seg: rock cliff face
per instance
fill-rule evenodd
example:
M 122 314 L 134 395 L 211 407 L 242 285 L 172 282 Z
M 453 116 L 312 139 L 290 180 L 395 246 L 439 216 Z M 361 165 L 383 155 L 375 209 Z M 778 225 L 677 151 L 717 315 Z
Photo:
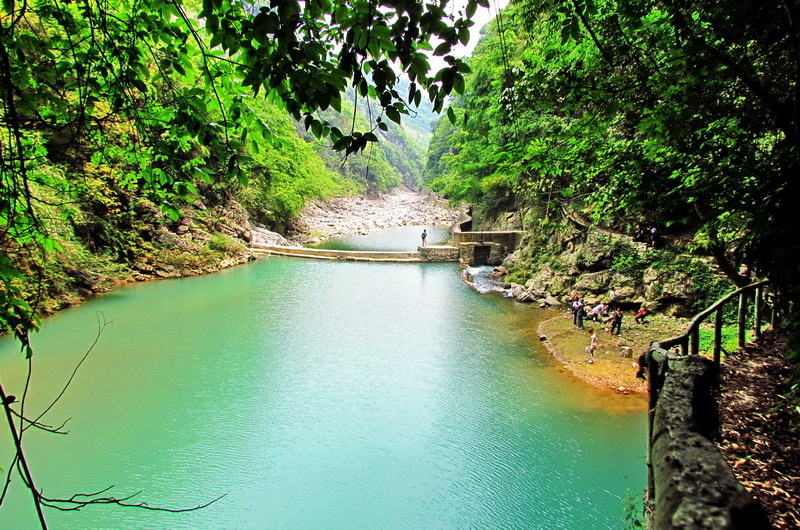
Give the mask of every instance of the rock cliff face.
M 252 260 L 254 257 L 248 248 L 252 230 L 248 220 L 248 214 L 238 202 L 229 199 L 223 204 L 208 208 L 200 202 L 193 204 L 191 208 L 185 208 L 180 218 L 173 224 L 160 224 L 150 226 L 149 243 L 144 245 L 146 251 L 139 254 L 132 266 L 132 278 L 136 280 L 145 280 L 151 278 L 170 278 L 205 274 Z
M 58 234 L 65 242 L 62 249 L 42 272 L 50 280 L 48 289 L 40 295 L 39 314 L 46 315 L 79 303 L 97 294 L 106 292 L 115 285 L 126 282 L 197 275 L 213 272 L 252 260 L 254 256 L 249 249 L 252 232 L 247 213 L 241 205 L 232 200 L 209 208 L 199 200 L 184 207 L 178 220 L 172 221 L 163 215 L 155 205 L 142 200 L 138 205 L 138 222 L 135 228 L 122 233 L 125 238 L 125 248 L 116 256 L 107 252 L 87 258 L 88 253 L 77 252 L 73 236 L 66 232 Z M 22 261 L 19 267 L 29 275 L 36 264 Z
M 613 289 L 622 305 L 632 309 L 644 306 L 653 311 L 660 311 L 670 315 L 687 315 L 692 313 L 699 297 L 705 297 L 709 284 L 709 278 L 715 275 L 706 260 L 679 254 L 675 251 L 650 248 L 626 235 L 590 227 L 579 229 L 561 228 L 544 237 L 531 237 L 503 264 L 513 273 L 508 277 L 515 280 L 510 285 L 517 300 L 553 305 L 554 299 L 565 304 L 575 292 L 580 294 L 588 305 L 609 301 L 609 293 Z M 720 277 L 714 280 L 725 283 Z M 704 273 L 699 278 L 698 271 Z

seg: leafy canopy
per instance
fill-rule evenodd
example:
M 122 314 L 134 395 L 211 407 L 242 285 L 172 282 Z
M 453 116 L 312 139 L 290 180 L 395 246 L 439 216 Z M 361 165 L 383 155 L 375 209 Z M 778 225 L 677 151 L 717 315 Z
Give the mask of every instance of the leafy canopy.
M 0 266 L 0 316 L 3 328 L 24 334 L 33 327 L 33 310 L 19 302 L 25 297 L 16 285 L 18 255 L 51 250 L 55 245 L 36 214 L 34 189 L 52 189 L 59 185 L 44 161 L 62 162 L 74 167 L 105 164 L 117 168 L 120 187 L 143 190 L 174 217 L 178 216 L 177 202 L 192 196 L 200 183 L 214 183 L 231 177 L 245 183 L 260 146 L 280 149 L 284 140 L 273 133 L 253 100 L 258 96 L 286 110 L 316 136 L 331 138 L 334 148 L 353 154 L 379 138 L 374 132 L 386 119 L 396 122 L 427 95 L 438 112 L 450 93 L 463 91 L 467 64 L 450 53 L 454 45 L 469 41 L 472 15 L 486 0 L 469 0 L 461 13 L 449 8 L 447 0 L 427 3 L 420 0 L 311 0 L 274 0 L 250 4 L 225 0 L 205 0 L 201 3 L 171 0 L 116 0 L 78 3 L 49 0 L 30 2 L 3 0 L 0 15 L 0 126 L 4 130 L 0 150 L 0 246 L 4 253 Z M 359 131 L 329 124 L 319 113 L 327 109 L 342 110 L 342 91 L 351 86 L 361 99 L 370 98 L 380 109 L 371 130 Z M 443 57 L 446 67 L 432 73 L 428 57 L 430 53 Z M 404 93 L 397 91 L 400 72 L 412 81 Z M 297 201 L 286 196 L 283 205 L 292 209 Z
M 798 296 L 796 279 L 800 270 L 800 224 L 795 205 L 800 193 L 800 124 L 797 80 L 800 76 L 798 48 L 797 3 L 769 4 L 728 0 L 692 2 L 677 1 L 581 0 L 574 2 L 527 0 L 511 5 L 477 48 L 464 98 L 456 100 L 457 111 L 469 118 L 450 139 L 450 151 L 439 149 L 439 160 L 447 159 L 447 170 L 433 179 L 431 184 L 461 195 L 497 202 L 500 198 L 565 207 L 623 227 L 639 219 L 694 232 L 696 245 L 712 254 L 731 279 L 739 282 L 735 262 L 744 262 L 776 282 L 795 300 Z

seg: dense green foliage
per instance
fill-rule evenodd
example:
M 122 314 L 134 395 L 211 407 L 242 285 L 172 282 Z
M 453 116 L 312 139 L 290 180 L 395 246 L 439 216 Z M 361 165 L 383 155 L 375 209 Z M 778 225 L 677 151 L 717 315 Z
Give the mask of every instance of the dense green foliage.
M 258 112 L 269 126 L 273 136 L 279 140 L 277 144 L 264 146 L 252 155 L 252 161 L 247 164 L 246 169 L 249 179 L 246 185 L 234 195 L 251 214 L 254 221 L 260 222 L 273 229 L 280 229 L 297 214 L 310 199 L 330 197 L 335 194 L 357 191 L 358 187 L 356 183 L 343 178 L 341 174 L 327 167 L 313 146 L 299 136 L 294 123 L 288 115 L 281 109 L 262 101 Z M 363 159 L 363 155 L 353 155 L 354 161 Z
M 700 2 L 601 0 L 570 3 L 528 0 L 511 5 L 477 47 L 464 96 L 454 103 L 454 112 L 463 120 L 454 134 L 434 134 L 445 141 L 432 150 L 428 168 L 446 167 L 425 175 L 431 185 L 457 199 L 477 200 L 489 211 L 511 204 L 552 204 L 551 212 L 565 208 L 623 229 L 632 229 L 640 220 L 695 234 L 692 248 L 712 254 L 725 274 L 737 283 L 736 264 L 743 262 L 778 284 L 784 292 L 797 301 L 800 223 L 792 208 L 800 195 L 797 79 L 799 74 L 797 3 L 765 4 L 758 2 Z
M 620 246 L 613 254 L 611 269 L 633 279 L 640 284 L 643 280 L 644 272 L 649 269 L 654 269 L 664 274 L 668 277 L 686 277 L 694 295 L 691 300 L 689 309 L 694 313 L 698 313 L 708 307 L 730 291 L 730 283 L 720 278 L 706 261 L 693 256 L 683 255 L 676 256 L 673 252 L 656 249 L 651 249 L 646 252 L 641 252 L 631 248 Z M 727 308 L 732 311 L 734 307 Z
M 182 271 L 201 270 L 226 253 L 233 253 L 240 249 L 207 247 L 177 248 L 157 227 L 169 228 L 175 221 L 188 215 L 211 231 L 218 221 L 200 212 L 188 214 L 197 204 L 204 208 L 223 204 L 229 197 L 238 200 L 249 212 L 252 220 L 281 231 L 309 200 L 345 193 L 364 192 L 368 187 L 362 169 L 371 163 L 390 177 L 379 181 L 381 192 L 400 182 L 396 169 L 387 162 L 383 147 L 370 148 L 368 153 L 352 153 L 341 165 L 342 155 L 333 152 L 319 141 L 316 147 L 299 136 L 296 123 L 282 108 L 258 97 L 250 102 L 251 110 L 269 132 L 270 140 L 254 148 L 240 147 L 240 168 L 249 178 L 241 183 L 226 181 L 221 175 L 192 182 L 190 175 L 177 170 L 175 175 L 187 178 L 177 184 L 180 188 L 164 195 L 155 194 L 146 185 L 129 179 L 139 168 L 128 163 L 128 144 L 135 149 L 145 137 L 158 135 L 160 131 L 147 128 L 132 130 L 127 123 L 115 124 L 112 117 L 101 123 L 105 130 L 96 136 L 101 145 L 69 146 L 70 156 L 58 156 L 45 148 L 32 171 L 31 196 L 35 198 L 30 213 L 40 224 L 48 239 L 58 245 L 58 252 L 29 254 L 30 248 L 6 239 L 5 250 L 21 273 L 11 285 L 17 290 L 18 311 L 49 313 L 76 298 L 75 293 L 107 288 L 115 278 L 130 276 L 130 267 L 141 261 L 155 261 Z M 39 135 L 46 148 L 57 140 L 59 133 L 45 130 Z M 33 122 L 20 129 L 27 134 L 44 124 Z M 356 112 L 359 130 L 369 128 L 365 118 Z M 404 143 L 400 149 L 402 155 L 415 147 Z M 348 120 L 343 114 L 331 114 L 331 120 Z M 158 210 L 165 205 L 171 217 Z M 36 300 L 36 308 L 29 307 L 28 300 Z M 325 159 L 336 161 L 326 167 Z
M 0 95 L 4 136 L 0 148 L 0 249 L 2 329 L 23 334 L 33 325 L 29 291 L 19 285 L 50 259 L 47 254 L 59 246 L 54 236 L 57 223 L 43 217 L 42 206 L 56 203 L 81 205 L 79 215 L 54 211 L 54 218 L 67 218 L 90 252 L 134 255 L 142 223 L 149 223 L 160 208 L 177 221 L 186 202 L 202 196 L 204 201 L 222 201 L 239 186 L 245 186 L 241 196 L 261 222 L 280 227 L 300 208 L 306 198 L 362 189 L 382 190 L 401 182 L 393 161 L 410 183 L 416 180 L 407 156 L 395 146 L 355 156 L 421 102 L 425 93 L 439 110 L 450 91 L 462 89 L 466 64 L 449 54 L 453 44 L 467 42 L 478 1 L 468 1 L 464 12 L 449 18 L 444 5 L 385 1 L 379 10 L 370 0 L 301 3 L 276 0 L 248 5 L 222 0 L 194 3 L 154 0 L 80 4 L 51 2 L 21 3 L 8 0 L 0 13 Z M 333 148 L 351 154 L 338 168 L 355 178 L 355 185 L 340 179 L 325 165 L 287 129 L 285 112 L 318 138 L 329 138 Z M 342 95 L 348 86 L 363 100 L 369 97 L 376 114 L 364 118 L 348 107 Z M 426 53 L 443 56 L 448 66 L 432 73 Z M 405 72 L 411 83 L 399 86 L 397 70 Z M 352 119 L 343 118 L 339 111 L 353 112 Z

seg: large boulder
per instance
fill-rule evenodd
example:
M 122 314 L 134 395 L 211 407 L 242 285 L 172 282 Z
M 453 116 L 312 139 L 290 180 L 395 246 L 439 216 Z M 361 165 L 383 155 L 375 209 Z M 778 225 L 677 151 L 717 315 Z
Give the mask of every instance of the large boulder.
M 270 231 L 265 228 L 256 226 L 251 228 L 251 244 L 259 244 L 271 246 L 293 246 L 285 237 L 278 233 Z
M 639 303 L 643 301 L 634 279 L 616 272 L 609 269 L 592 273 L 582 274 L 574 285 L 574 290 L 580 293 L 588 303 L 596 303 L 600 301 L 608 301 L 608 294 L 612 287 L 618 296 L 618 300 L 623 303 Z
M 588 228 L 584 242 L 576 248 L 577 259 L 576 264 L 580 269 L 592 271 L 598 271 L 611 268 L 613 260 L 613 250 L 624 238 L 618 235 L 594 228 Z
M 548 267 L 543 267 L 534 277 L 529 279 L 525 284 L 526 289 L 534 293 L 548 293 L 556 297 L 561 296 L 567 296 L 572 288 L 573 277 L 565 273 L 557 273 Z
M 610 269 L 581 275 L 573 288 L 584 295 L 591 294 L 600 295 L 608 292 L 613 280 L 615 273 Z
M 691 279 L 688 274 L 682 272 L 670 273 L 666 273 L 653 269 L 646 269 L 643 280 L 645 295 L 648 299 L 691 299 L 693 291 Z
M 544 303 L 548 305 L 549 306 L 553 306 L 557 307 L 562 305 L 562 303 L 558 300 L 552 297 L 553 296 L 549 296 L 544 299 Z
M 517 295 L 515 295 L 515 299 L 520 302 L 525 302 L 527 303 L 534 302 L 536 299 L 529 291 L 523 290 Z

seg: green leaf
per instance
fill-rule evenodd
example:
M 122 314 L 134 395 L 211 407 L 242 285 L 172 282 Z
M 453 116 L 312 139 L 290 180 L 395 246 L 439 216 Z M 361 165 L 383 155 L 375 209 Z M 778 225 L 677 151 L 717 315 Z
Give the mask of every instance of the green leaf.
M 447 110 L 447 115 L 448 119 L 452 125 L 456 125 L 457 119 L 455 112 L 452 107 L 448 107 Z
M 451 52 L 452 46 L 449 42 L 443 42 L 437 46 L 433 53 L 434 56 L 442 56 Z
M 467 45 L 470 39 L 470 32 L 468 28 L 464 27 L 459 31 L 459 33 L 458 38 L 460 43 L 463 45 Z
M 477 9 L 477 5 L 478 5 L 476 0 L 469 0 L 466 5 L 465 12 L 466 16 L 471 19 L 475 14 Z
M 401 124 L 401 116 L 399 112 L 393 107 L 386 107 L 385 110 L 387 117 L 393 121 L 398 124 Z

